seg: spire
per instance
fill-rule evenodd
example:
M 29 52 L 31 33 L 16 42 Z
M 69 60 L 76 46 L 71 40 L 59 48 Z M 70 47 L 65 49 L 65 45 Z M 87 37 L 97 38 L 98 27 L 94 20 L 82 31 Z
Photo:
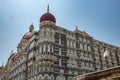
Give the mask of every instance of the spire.
M 49 3 L 47 7 L 47 12 L 49 12 Z
M 4 65 L 4 60 L 2 63 L 2 68 Z
M 75 32 L 79 32 L 78 26 L 76 24 L 76 27 Z
M 76 30 L 78 30 L 77 24 L 76 26 Z

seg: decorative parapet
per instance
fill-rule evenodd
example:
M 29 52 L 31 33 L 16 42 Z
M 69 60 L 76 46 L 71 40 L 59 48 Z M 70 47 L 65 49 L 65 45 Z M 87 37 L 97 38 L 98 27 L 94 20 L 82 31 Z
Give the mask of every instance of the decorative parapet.
M 37 55 L 37 59 L 36 57 L 37 61 L 45 61 L 43 60 L 47 61 L 48 60 L 53 61 L 57 61 L 57 58 L 55 56 L 51 55 L 39 55 L 38 57 Z

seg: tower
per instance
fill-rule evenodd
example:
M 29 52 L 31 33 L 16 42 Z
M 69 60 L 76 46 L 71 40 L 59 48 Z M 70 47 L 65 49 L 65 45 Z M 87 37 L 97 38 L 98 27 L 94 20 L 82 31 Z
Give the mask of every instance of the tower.
M 54 75 L 52 74 L 54 74 L 53 70 L 54 70 L 53 66 L 54 62 L 58 59 L 53 55 L 54 52 L 53 47 L 54 49 L 55 36 L 54 38 L 56 26 L 56 20 L 54 16 L 49 12 L 49 7 L 48 5 L 47 12 L 43 14 L 40 18 L 40 26 L 39 24 L 40 29 L 38 33 L 39 34 L 38 41 L 38 49 L 39 49 L 38 51 L 39 55 L 37 57 L 37 62 L 39 62 L 39 65 L 42 65 L 39 67 L 40 71 L 39 79 L 43 79 L 44 77 L 44 80 L 49 80 L 47 79 L 52 80 L 54 80 Z

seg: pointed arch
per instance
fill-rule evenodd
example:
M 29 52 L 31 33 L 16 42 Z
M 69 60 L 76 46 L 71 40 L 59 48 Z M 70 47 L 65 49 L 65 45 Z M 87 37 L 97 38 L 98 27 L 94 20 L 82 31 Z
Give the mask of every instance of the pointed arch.
M 56 78 L 56 80 L 66 80 L 65 77 L 66 76 L 61 76 L 59 74 Z
M 73 80 L 73 77 L 69 76 L 67 80 Z
M 61 76 L 58 75 L 56 78 L 56 80 L 61 80 Z
M 40 74 L 38 77 L 38 80 L 42 80 L 43 78 L 42 74 L 41 76 Z
M 55 79 L 54 75 L 51 75 L 50 78 L 50 80 L 55 80 Z
M 62 76 L 62 80 L 66 80 L 65 76 Z
M 44 80 L 49 80 L 49 75 L 47 74 L 44 75 Z

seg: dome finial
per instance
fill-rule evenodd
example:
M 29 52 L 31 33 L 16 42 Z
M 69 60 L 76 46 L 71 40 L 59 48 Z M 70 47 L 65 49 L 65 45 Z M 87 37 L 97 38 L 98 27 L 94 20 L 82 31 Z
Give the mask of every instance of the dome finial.
M 48 4 L 47 11 L 47 12 L 43 14 L 40 18 L 40 23 L 44 21 L 51 21 L 55 23 L 56 23 L 56 19 L 55 19 L 54 15 L 52 15 L 49 11 L 49 6 Z
M 34 29 L 33 23 L 32 22 L 29 28 L 29 32 L 32 32 Z
M 47 12 L 49 12 L 49 3 L 47 7 Z

